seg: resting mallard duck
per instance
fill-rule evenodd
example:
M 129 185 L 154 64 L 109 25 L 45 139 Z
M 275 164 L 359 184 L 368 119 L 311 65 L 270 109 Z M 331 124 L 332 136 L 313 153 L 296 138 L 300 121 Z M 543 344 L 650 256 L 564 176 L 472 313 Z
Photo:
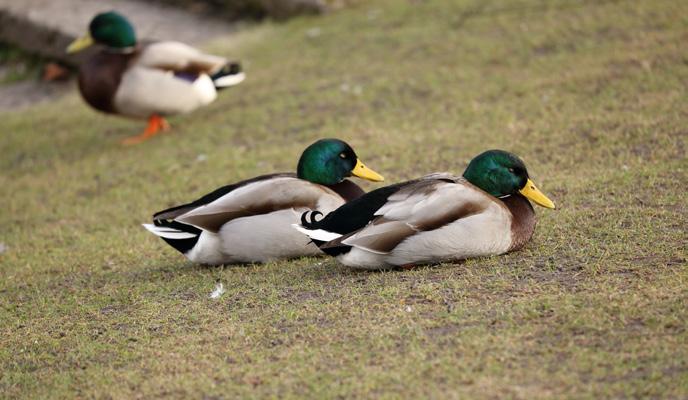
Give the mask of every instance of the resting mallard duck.
M 319 254 L 319 250 L 307 237 L 292 229 L 291 225 L 298 222 L 300 214 L 309 209 L 327 213 L 365 193 L 361 188 L 345 178 L 351 175 L 376 182 L 383 181 L 383 177 L 365 166 L 357 157 L 352 148 L 343 141 L 335 139 L 322 139 L 306 148 L 299 160 L 296 174 L 284 173 L 265 175 L 220 188 L 193 202 L 158 212 L 153 216 L 154 224 L 144 224 L 145 228 L 163 239 L 193 262 L 212 265 L 236 263 L 265 262 L 272 260 Z
M 148 118 L 148 125 L 142 134 L 127 139 L 122 143 L 133 144 L 141 142 L 169 127 L 163 116 L 190 112 L 215 100 L 218 89 L 238 84 L 245 78 L 238 63 L 230 63 L 223 57 L 205 54 L 194 48 L 182 43 L 169 41 L 139 44 L 132 26 L 125 17 L 113 11 L 95 15 L 89 26 L 89 31 L 85 36 L 74 41 L 66 50 L 70 53 L 78 52 L 96 43 L 105 47 L 83 62 L 79 69 L 79 89 L 85 101 L 95 109 L 108 113 L 137 118 Z
M 516 155 L 500 150 L 492 150 L 483 153 L 472 160 L 461 178 L 445 173 L 429 175 L 419 179 L 377 189 L 341 207 L 316 222 L 317 212 L 304 213 L 296 228 L 307 235 L 326 253 L 333 256 L 347 266 L 366 269 L 375 269 L 431 263 L 507 253 L 521 248 L 531 238 L 536 224 L 535 213 L 528 199 L 547 208 L 555 208 L 554 203 L 538 190 L 529 177 L 525 165 Z

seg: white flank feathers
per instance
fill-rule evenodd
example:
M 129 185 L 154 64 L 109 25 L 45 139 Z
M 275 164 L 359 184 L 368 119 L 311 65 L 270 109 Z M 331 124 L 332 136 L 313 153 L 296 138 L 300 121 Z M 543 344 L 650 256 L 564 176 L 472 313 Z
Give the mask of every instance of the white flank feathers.
M 201 74 L 196 79 L 193 84 L 193 89 L 197 95 L 197 99 L 204 105 L 213 102 L 217 97 L 217 91 L 214 83 L 211 77 L 205 74 Z

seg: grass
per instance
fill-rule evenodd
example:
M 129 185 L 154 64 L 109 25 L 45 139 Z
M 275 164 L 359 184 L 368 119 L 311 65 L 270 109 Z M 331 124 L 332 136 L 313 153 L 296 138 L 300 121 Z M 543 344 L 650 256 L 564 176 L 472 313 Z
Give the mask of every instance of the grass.
M 688 179 L 686 156 L 688 4 L 674 1 L 389 1 L 360 4 L 322 17 L 302 17 L 283 24 L 263 24 L 209 44 L 209 50 L 243 59 L 250 78 L 241 86 L 223 93 L 216 103 L 193 114 L 172 119 L 173 132 L 132 148 L 121 147 L 117 141 L 142 129 L 144 123 L 100 115 L 87 108 L 76 94 L 20 112 L 2 114 L 0 149 L 0 184 L 2 188 L 0 278 L 0 393 L 7 398 L 151 398 L 324 397 L 580 398 L 625 397 L 680 398 L 688 396 L 688 276 L 686 186 Z M 537 234 L 523 251 L 511 254 L 406 271 L 367 273 L 353 272 L 323 257 L 268 264 L 209 268 L 193 265 L 138 225 L 156 211 L 197 197 L 221 185 L 262 173 L 293 170 L 300 151 L 313 140 L 331 135 L 350 141 L 363 161 L 393 182 L 438 170 L 461 172 L 471 157 L 488 148 L 509 149 L 524 158 L 537 185 L 559 205 L 557 212 L 539 208 Z M 228 291 L 216 301 L 207 297 L 219 281 Z

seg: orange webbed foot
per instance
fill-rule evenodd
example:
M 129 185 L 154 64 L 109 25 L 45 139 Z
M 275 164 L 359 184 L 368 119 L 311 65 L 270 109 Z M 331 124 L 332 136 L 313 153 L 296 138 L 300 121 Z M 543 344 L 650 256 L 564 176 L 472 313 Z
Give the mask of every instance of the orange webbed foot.
M 122 144 L 127 145 L 131 145 L 138 144 L 156 135 L 160 132 L 169 130 L 170 126 L 168 122 L 163 118 L 157 115 L 153 115 L 148 119 L 148 124 L 145 130 L 141 134 L 131 137 L 127 138 L 122 141 Z

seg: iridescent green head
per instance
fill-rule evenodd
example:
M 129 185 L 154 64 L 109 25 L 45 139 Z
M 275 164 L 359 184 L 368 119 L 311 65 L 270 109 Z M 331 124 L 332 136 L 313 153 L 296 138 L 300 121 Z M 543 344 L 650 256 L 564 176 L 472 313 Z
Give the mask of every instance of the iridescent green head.
M 132 47 L 136 45 L 136 35 L 133 27 L 125 17 L 115 12 L 100 13 L 92 20 L 89 26 L 89 31 L 95 42 L 113 48 L 121 48 Z
M 477 156 L 470 162 L 463 175 L 469 182 L 495 197 L 505 197 L 520 193 L 537 204 L 549 208 L 555 208 L 554 203 L 543 194 L 539 190 L 530 179 L 525 165 L 522 160 L 512 153 L 500 150 L 489 150 Z
M 67 49 L 67 53 L 73 53 L 84 49 L 95 43 L 100 44 L 112 49 L 116 49 L 120 50 L 130 48 L 136 46 L 136 35 L 133 27 L 127 19 L 122 15 L 113 11 L 96 15 L 90 23 L 88 33 L 82 37 L 75 40 Z
M 348 177 L 353 175 L 365 179 L 377 182 L 385 180 L 382 176 L 367 167 L 360 161 L 352 148 L 346 142 L 336 139 L 321 139 L 307 147 L 302 154 L 299 160 L 297 168 L 297 174 L 299 178 L 315 183 L 326 185 L 333 185 L 338 183 Z

